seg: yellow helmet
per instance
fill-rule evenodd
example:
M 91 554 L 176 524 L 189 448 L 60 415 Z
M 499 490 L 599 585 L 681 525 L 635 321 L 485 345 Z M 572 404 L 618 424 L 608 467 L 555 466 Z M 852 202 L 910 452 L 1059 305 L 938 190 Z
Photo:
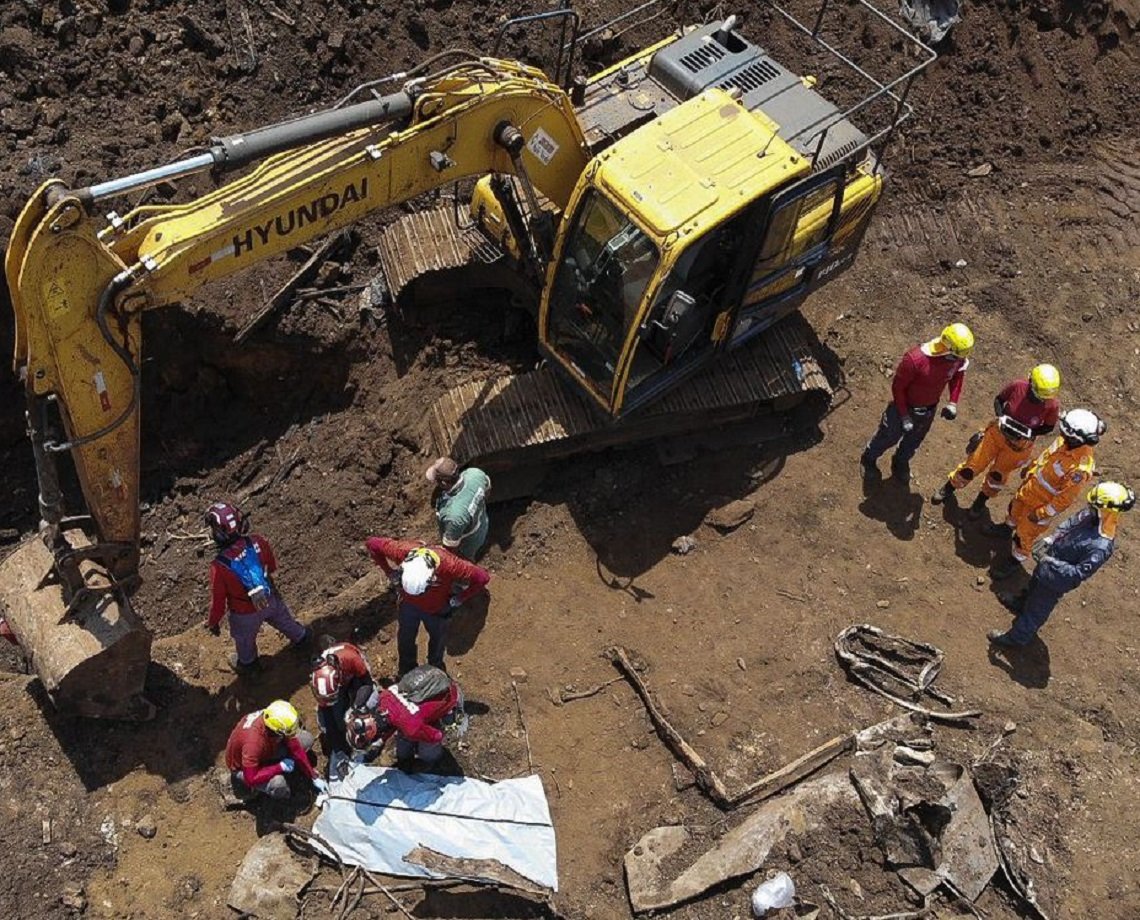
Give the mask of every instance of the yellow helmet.
M 1087 494 L 1087 499 L 1090 505 L 1101 509 L 1115 511 L 1128 511 L 1135 505 L 1135 495 L 1131 489 L 1119 483 L 1110 481 L 1104 481 L 1093 487 Z
M 1061 377 L 1057 368 L 1050 364 L 1037 364 L 1030 372 L 1029 377 L 1030 387 L 1034 396 L 1042 400 L 1055 397 L 1059 391 L 1061 384 Z
M 957 357 L 965 358 L 972 352 L 974 345 L 974 336 L 969 327 L 962 323 L 953 323 L 943 329 L 940 336 L 940 341 L 944 348 Z
M 300 726 L 299 716 L 294 706 L 285 700 L 275 700 L 262 713 L 264 723 L 269 730 L 284 737 L 292 737 L 296 735 Z

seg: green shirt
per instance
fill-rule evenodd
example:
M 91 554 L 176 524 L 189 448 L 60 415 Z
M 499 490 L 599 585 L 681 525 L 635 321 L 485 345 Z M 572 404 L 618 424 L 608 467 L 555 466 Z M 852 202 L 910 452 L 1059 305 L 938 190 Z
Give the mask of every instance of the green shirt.
M 466 538 L 476 533 L 487 525 L 486 498 L 491 486 L 490 477 L 482 470 L 472 467 L 464 470 L 453 487 L 441 494 L 436 503 L 436 512 L 443 544 L 449 548 L 455 548 Z

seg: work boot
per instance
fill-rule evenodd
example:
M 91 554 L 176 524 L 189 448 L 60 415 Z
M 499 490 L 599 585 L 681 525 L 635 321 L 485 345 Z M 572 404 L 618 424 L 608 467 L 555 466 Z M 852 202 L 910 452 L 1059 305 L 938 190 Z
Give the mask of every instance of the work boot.
M 310 650 L 310 646 L 314 637 L 314 631 L 310 628 L 306 628 L 303 636 L 291 644 L 291 648 L 299 651 L 306 652 Z
M 892 460 L 891 467 L 891 475 L 893 479 L 902 484 L 909 484 L 911 476 L 909 465 Z
M 941 487 L 931 494 L 930 498 L 931 504 L 938 505 L 948 501 L 955 500 L 955 487 L 947 480 Z
M 1003 647 L 1010 648 L 1016 647 L 1017 643 L 1013 642 L 1004 631 L 997 629 L 987 631 L 987 638 L 990 643 Z
M 993 522 L 982 529 L 987 536 L 998 537 L 1008 539 L 1012 537 L 1013 533 L 1012 527 L 1006 523 L 1002 522 Z
M 239 675 L 243 675 L 257 673 L 263 670 L 263 666 L 260 657 L 256 657 L 252 662 L 246 663 L 241 663 L 236 652 L 229 655 L 229 665 L 234 672 Z
M 970 506 L 968 513 L 968 517 L 973 520 L 979 519 L 986 511 L 988 496 L 982 494 L 978 494 Z
M 862 468 L 864 480 L 878 480 L 880 473 L 876 462 L 865 450 L 860 457 L 860 464 Z
M 993 566 L 991 573 L 995 580 L 1003 580 L 1012 576 L 1018 572 L 1023 570 L 1023 566 L 1021 562 L 1011 556 L 1004 561 Z

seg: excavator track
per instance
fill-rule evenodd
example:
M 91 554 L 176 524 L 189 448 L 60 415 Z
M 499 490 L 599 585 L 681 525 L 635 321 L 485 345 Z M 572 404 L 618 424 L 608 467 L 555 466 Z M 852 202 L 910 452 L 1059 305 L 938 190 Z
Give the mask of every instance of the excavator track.
M 826 409 L 833 391 L 816 355 L 812 329 L 798 312 L 780 321 L 753 341 L 724 356 L 651 405 L 627 419 L 616 422 L 608 420 L 548 366 L 526 374 L 469 382 L 451 390 L 431 407 L 430 432 L 437 452 L 491 471 L 510 469 L 610 447 L 629 446 L 663 437 L 688 434 L 745 420 L 767 412 L 787 412 L 809 401 Z

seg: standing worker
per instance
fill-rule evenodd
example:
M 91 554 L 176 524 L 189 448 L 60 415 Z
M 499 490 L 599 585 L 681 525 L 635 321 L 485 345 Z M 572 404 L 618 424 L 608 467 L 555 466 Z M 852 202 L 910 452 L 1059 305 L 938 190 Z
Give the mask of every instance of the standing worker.
M 1018 614 L 1009 631 L 993 630 L 986 635 L 990 642 L 1002 646 L 1023 646 L 1029 644 L 1048 619 L 1060 598 L 1090 578 L 1113 555 L 1117 524 L 1120 513 L 1131 509 L 1135 503 L 1135 496 L 1132 490 L 1118 483 L 1105 481 L 1095 486 L 1087 494 L 1088 506 L 1059 525 L 1055 534 L 1045 539 L 1037 553 L 1039 559 L 1026 592 L 1020 597 L 1005 602 Z
M 225 757 L 234 791 L 240 798 L 247 799 L 262 793 L 276 799 L 289 798 L 290 790 L 286 777 L 298 768 L 319 793 L 327 793 L 327 786 L 317 775 L 309 755 L 314 739 L 310 733 L 301 728 L 299 715 L 291 704 L 283 700 L 276 700 L 263 710 L 255 711 L 241 718 L 231 733 L 227 742 Z
M 399 576 L 397 647 L 398 651 L 398 672 L 402 676 L 416 667 L 418 658 L 416 639 L 421 623 L 429 635 L 427 663 L 443 669 L 447 626 L 454 611 L 488 584 L 491 575 L 485 569 L 461 558 L 443 547 L 382 537 L 371 537 L 366 540 L 366 547 L 373 560 L 390 577 Z
M 1030 556 L 1035 542 L 1049 527 L 1055 518 L 1068 508 L 1092 478 L 1095 471 L 1094 446 L 1106 430 L 1106 425 L 1096 414 L 1086 409 L 1074 409 L 1066 412 L 1060 419 L 1060 435 L 1023 473 L 1023 481 L 1010 505 L 1006 522 L 991 529 L 994 535 L 1012 536 L 1011 555 L 1005 563 L 994 568 L 993 577 L 1004 578 L 1015 573 Z
M 1030 460 L 1035 439 L 1054 431 L 1059 417 L 1059 405 L 1056 397 L 1061 383 L 1059 371 L 1052 364 L 1040 364 L 1032 368 L 1028 378 L 1009 382 L 994 399 L 995 417 L 986 427 L 971 438 L 966 459 L 948 475 L 948 479 L 931 497 L 932 503 L 939 504 L 949 499 L 956 491 L 965 487 L 975 478 L 985 473 L 981 488 L 970 508 L 970 517 L 980 517 L 988 500 L 999 493 L 1012 474 L 1026 465 Z
M 347 754 L 349 749 L 345 735 L 345 719 L 349 710 L 357 706 L 363 706 L 372 695 L 375 684 L 369 665 L 360 648 L 351 643 L 345 642 L 330 646 L 315 661 L 310 677 L 310 687 L 317 702 L 317 719 L 326 755 L 338 751 Z
M 949 401 L 940 414 L 951 421 L 957 417 L 957 404 L 962 392 L 969 356 L 974 346 L 974 335 L 964 323 L 954 323 L 945 327 L 939 337 L 907 351 L 898 363 L 892 382 L 892 399 L 883 413 L 877 430 L 860 457 L 865 476 L 877 475 L 877 459 L 890 447 L 898 445 L 891 462 L 892 476 L 902 482 L 909 482 L 911 460 L 929 431 L 943 390 L 948 389 Z
M 439 487 L 439 492 L 434 501 L 442 545 L 471 562 L 477 559 L 487 539 L 489 528 L 486 501 L 491 488 L 491 478 L 480 469 L 471 466 L 459 473 L 458 464 L 449 457 L 440 457 L 424 473 L 428 481 Z
M 262 623 L 267 622 L 286 637 L 294 647 L 302 647 L 311 637 L 311 631 L 297 622 L 281 597 L 272 578 L 277 568 L 276 558 L 268 541 L 258 533 L 249 534 L 249 519 L 236 506 L 219 501 L 208 508 L 204 518 L 218 550 L 210 568 L 211 607 L 206 627 L 214 636 L 220 635 L 220 623 L 228 608 L 230 632 L 237 651 L 229 657 L 231 666 L 238 674 L 261 669 L 256 638 Z
M 381 691 L 369 707 L 349 713 L 347 729 L 350 745 L 367 761 L 374 760 L 387 740 L 394 735 L 396 739 L 396 758 L 398 763 L 407 764 L 416 756 L 428 767 L 438 762 L 442 756 L 444 736 L 441 725 L 462 717 L 462 693 L 457 683 L 440 669 L 427 665 L 414 668 L 396 684 Z

